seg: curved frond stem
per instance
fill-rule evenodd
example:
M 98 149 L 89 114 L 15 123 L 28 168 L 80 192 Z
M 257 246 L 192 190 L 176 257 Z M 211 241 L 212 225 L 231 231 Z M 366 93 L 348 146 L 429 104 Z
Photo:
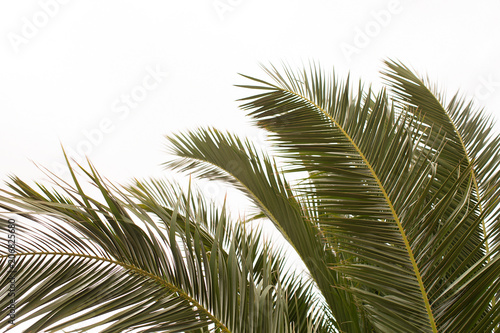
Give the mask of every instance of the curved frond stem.
M 456 122 L 440 101 L 421 79 L 411 72 L 409 68 L 401 64 L 394 61 L 386 61 L 386 65 L 394 72 L 386 72 L 385 74 L 392 80 L 399 78 L 406 80 L 403 84 L 397 82 L 395 86 L 398 91 L 405 91 L 404 84 L 410 83 L 417 85 L 421 89 L 423 89 L 428 97 L 434 99 L 431 102 L 434 106 L 438 108 L 441 113 L 444 114 L 453 133 L 455 134 L 463 154 L 468 165 L 472 165 L 474 161 L 471 157 L 466 145 L 462 134 L 457 126 Z M 477 199 L 479 203 L 478 208 L 481 215 L 483 211 L 482 198 L 476 173 L 477 172 L 472 167 L 470 173 L 472 179 L 473 185 L 477 195 Z M 486 222 L 483 218 L 482 223 L 482 230 L 486 254 L 489 259 L 490 254 L 487 228 L 486 226 Z M 422 116 L 425 121 L 426 118 L 425 113 Z M 417 109 L 416 114 L 420 114 Z M 405 94 L 409 94 L 406 90 Z M 421 107 L 417 105 L 417 108 Z
M 231 331 L 216 317 L 206 308 L 195 299 L 190 296 L 181 289 L 157 276 L 135 266 L 122 262 L 105 258 L 82 254 L 80 253 L 58 252 L 34 252 L 30 253 L 16 253 L 16 257 L 21 256 L 25 257 L 30 256 L 43 256 L 47 255 L 62 256 L 67 256 L 85 258 L 102 262 L 105 262 L 116 265 L 140 275 L 151 279 L 172 293 L 176 293 L 181 298 L 191 303 L 193 306 L 202 311 L 209 317 L 216 327 L 221 329 L 222 332 L 231 333 Z M 0 255 L 0 259 L 9 257 L 7 255 Z
M 405 247 L 413 268 L 415 276 L 418 282 L 421 293 L 422 299 L 425 305 L 431 327 L 432 327 L 433 332 L 437 333 L 437 327 L 427 293 L 417 264 L 411 247 L 399 217 L 380 179 L 376 173 L 373 167 L 361 150 L 350 135 L 346 131 L 331 115 L 313 101 L 302 95 L 288 89 L 280 87 L 280 90 L 287 92 L 300 98 L 309 103 L 322 112 L 343 134 L 362 159 L 365 164 L 368 168 L 383 195 L 386 202 L 398 227 L 401 236 L 405 245 Z

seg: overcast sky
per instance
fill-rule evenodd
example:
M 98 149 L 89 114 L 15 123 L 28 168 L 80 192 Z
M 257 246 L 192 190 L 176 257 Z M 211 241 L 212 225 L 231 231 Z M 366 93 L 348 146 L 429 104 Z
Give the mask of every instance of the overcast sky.
M 284 61 L 297 66 L 313 59 L 327 67 L 334 66 L 340 77 L 349 72 L 379 86 L 383 58 L 398 59 L 427 75 L 450 93 L 460 89 L 500 120 L 500 26 L 498 1 L 349 1 L 315 0 L 301 1 L 221 0 L 185 1 L 127 1 L 28 0 L 0 2 L 0 25 L 2 40 L 0 44 L 0 104 L 2 127 L 0 134 L 0 174 L 3 180 L 11 173 L 37 180 L 41 175 L 31 160 L 56 172 L 63 162 L 60 144 L 77 160 L 87 154 L 104 176 L 118 181 L 164 173 L 160 164 L 166 160 L 163 135 L 202 125 L 210 125 L 248 135 L 261 145 L 264 137 L 250 127 L 235 99 L 251 93 L 232 85 L 245 82 L 237 73 L 265 77 L 258 65 Z

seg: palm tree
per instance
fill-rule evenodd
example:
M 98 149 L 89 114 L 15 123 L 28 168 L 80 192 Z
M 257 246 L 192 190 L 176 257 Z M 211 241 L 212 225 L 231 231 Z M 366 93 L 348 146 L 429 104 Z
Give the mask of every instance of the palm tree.
M 0 199 L 3 210 L 2 228 L 7 228 L 9 216 L 19 220 L 15 235 L 21 239 L 17 253 L 17 321 L 33 320 L 29 331 L 55 331 L 97 316 L 94 323 L 83 329 L 105 325 L 102 331 L 189 332 L 499 332 L 500 316 L 500 212 L 498 205 L 500 198 L 500 137 L 494 135 L 492 121 L 457 94 L 448 102 L 403 64 L 388 60 L 383 74 L 389 89 L 376 93 L 360 84 L 354 91 L 348 79 L 343 84 L 314 64 L 297 72 L 287 67 L 265 69 L 271 82 L 245 76 L 251 83 L 242 86 L 258 93 L 243 99 L 242 107 L 257 126 L 268 131 L 273 157 L 233 134 L 206 127 L 168 137 L 170 149 L 177 157 L 165 163 L 168 168 L 209 179 L 227 182 L 246 194 L 259 210 L 247 220 L 261 219 L 273 224 L 307 267 L 306 273 L 289 271 L 283 250 L 265 241 L 264 230 L 250 227 L 247 221 L 231 219 L 225 209 L 207 202 L 199 192 L 160 180 L 136 181 L 130 186 L 118 189 L 102 179 L 92 166 L 80 168 L 102 195 L 101 202 L 87 194 L 69 162 L 74 185 L 55 179 L 57 191 L 38 184 L 37 190 L 15 177 Z M 3 268 L 0 280 L 5 291 L 11 273 Z M 7 267 L 8 252 L 1 249 L 2 267 Z M 7 311 L 10 300 L 5 298 L 0 304 Z

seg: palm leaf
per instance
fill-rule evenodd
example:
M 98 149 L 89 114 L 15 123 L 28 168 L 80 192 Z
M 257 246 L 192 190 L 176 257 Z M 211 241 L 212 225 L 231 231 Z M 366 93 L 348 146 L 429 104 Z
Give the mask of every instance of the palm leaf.
M 334 272 L 329 270 L 327 265 L 337 263 L 338 259 L 332 251 L 324 251 L 326 244 L 318 227 L 310 222 L 307 215 L 302 215 L 303 209 L 301 202 L 296 199 L 287 182 L 280 174 L 276 167 L 264 153 L 257 151 L 249 141 L 242 141 L 230 134 L 225 134 L 213 129 L 201 129 L 186 134 L 169 137 L 171 152 L 180 158 L 165 163 L 169 168 L 193 172 L 197 175 L 213 180 L 222 180 L 234 185 L 249 197 L 263 213 L 277 228 L 302 259 L 329 306 L 334 316 L 337 329 L 349 331 L 354 330 L 360 330 L 364 324 L 355 303 L 343 289 L 347 283 Z
M 472 101 L 468 101 L 457 92 L 448 104 L 438 93 L 433 93 L 436 89 L 415 74 L 407 67 L 397 61 L 386 61 L 387 68 L 383 73 L 386 80 L 395 93 L 395 99 L 400 103 L 408 107 L 408 111 L 415 115 L 422 123 L 429 127 L 440 128 L 439 136 L 446 137 L 446 144 L 441 155 L 441 159 L 438 163 L 442 164 L 442 170 L 449 170 L 460 163 L 463 169 L 473 163 L 474 167 L 471 173 L 476 200 L 481 200 L 480 211 L 488 205 L 489 198 L 485 196 L 489 188 L 494 187 L 500 180 L 500 170 L 498 166 L 500 161 L 500 137 L 494 133 L 494 122 L 480 110 L 476 109 Z M 498 220 L 497 216 L 489 216 L 483 220 L 483 238 L 486 234 L 486 223 Z M 488 252 L 488 239 L 486 239 L 485 245 Z M 436 131 L 433 135 L 438 135 Z
M 308 283 L 279 272 L 285 257 L 277 250 L 271 250 L 258 231 L 246 230 L 237 224 L 233 226 L 224 210 L 219 211 L 199 198 L 195 200 L 190 192 L 186 195 L 175 195 L 175 187 L 161 181 L 139 182 L 128 190 L 121 190 L 104 181 L 91 165 L 89 171 L 81 168 L 103 197 L 105 203 L 86 195 L 74 170 L 69 167 L 75 183 L 74 187 L 60 182 L 55 183 L 61 192 L 51 191 L 40 185 L 37 191 L 18 178 L 14 178 L 11 184 L 13 191 L 6 191 L 0 198 L 1 205 L 5 210 L 22 216 L 17 233 L 20 245 L 16 254 L 20 288 L 16 291 L 18 322 L 36 319 L 27 331 L 56 331 L 102 315 L 107 315 L 78 330 L 100 327 L 103 332 L 141 331 L 146 332 L 253 332 L 257 327 L 264 332 L 293 332 L 296 327 L 310 326 L 310 331 L 326 332 L 328 324 L 324 322 L 321 306 L 317 299 L 307 294 Z M 292 290 L 301 307 L 288 306 L 289 296 L 286 290 Z M 5 287 L 10 274 L 3 268 L 0 281 Z M 7 253 L 3 249 L 0 255 L 2 267 L 7 266 Z M 3 299 L 0 304 L 3 310 L 8 310 L 9 299 Z M 171 193 L 162 201 L 155 200 L 159 193 Z M 1 218 L 2 228 L 8 220 Z M 8 327 L 5 320 L 0 327 Z

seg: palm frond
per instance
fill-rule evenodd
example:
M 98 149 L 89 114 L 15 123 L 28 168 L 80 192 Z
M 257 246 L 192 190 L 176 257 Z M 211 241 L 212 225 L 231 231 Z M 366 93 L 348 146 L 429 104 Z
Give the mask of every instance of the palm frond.
M 70 167 L 75 186 L 56 182 L 57 190 L 49 190 L 41 184 L 37 191 L 18 178 L 13 179 L 11 185 L 12 191 L 4 191 L 0 203 L 5 211 L 22 216 L 16 234 L 19 240 L 16 269 L 20 288 L 16 292 L 18 321 L 36 320 L 26 331 L 56 331 L 102 315 L 106 316 L 78 330 L 100 327 L 103 332 L 141 331 L 146 332 L 253 332 L 257 327 L 264 332 L 294 332 L 296 327 L 304 327 L 304 322 L 317 324 L 309 331 L 328 332 L 328 323 L 324 322 L 321 306 L 317 299 L 307 294 L 308 284 L 279 273 L 285 257 L 277 250 L 271 250 L 258 231 L 245 229 L 240 224 L 232 225 L 224 209 L 218 210 L 192 195 L 176 193 L 175 188 L 162 181 L 138 182 L 128 190 L 121 190 L 104 181 L 91 165 L 89 170 L 81 169 L 103 197 L 104 203 L 86 194 L 74 170 Z M 295 291 L 301 307 L 289 306 L 288 289 Z M 3 268 L 0 280 L 3 286 L 8 285 L 9 273 Z M 3 311 L 8 310 L 10 299 L 3 299 L 0 304 Z M 0 253 L 2 267 L 6 267 L 8 253 Z M 158 194 L 170 193 L 158 201 Z M 3 228 L 8 220 L 2 217 L 1 223 Z M 8 327 L 7 321 L 3 321 L 0 327 Z
M 489 198 L 485 196 L 489 188 L 495 186 L 500 180 L 500 136 L 495 133 L 493 120 L 475 107 L 473 101 L 468 101 L 457 92 L 448 103 L 425 80 L 419 77 L 406 66 L 396 61 L 386 61 L 387 68 L 383 73 L 385 79 L 395 94 L 394 98 L 403 105 L 422 123 L 429 127 L 441 129 L 430 133 L 435 136 L 439 135 L 446 138 L 446 145 L 443 147 L 440 160 L 444 174 L 458 164 L 464 169 L 469 165 L 474 164 L 471 174 L 476 200 L 482 201 L 478 209 L 483 211 L 484 206 L 490 205 Z M 496 220 L 499 216 L 489 216 L 484 219 L 483 228 L 483 237 L 487 233 L 486 224 Z M 488 247 L 488 239 L 485 240 L 486 247 Z
M 267 155 L 262 152 L 257 151 L 249 141 L 242 141 L 235 136 L 212 129 L 200 129 L 186 134 L 169 137 L 171 153 L 179 157 L 165 164 L 169 168 L 184 171 L 188 170 L 196 175 L 213 180 L 222 180 L 234 185 L 249 197 L 263 213 L 277 228 L 302 259 L 329 306 L 335 318 L 337 329 L 346 331 L 359 330 L 364 324 L 356 305 L 350 297 L 344 290 L 346 282 L 335 272 L 328 269 L 328 265 L 333 265 L 339 262 L 334 251 L 324 251 L 330 246 L 325 242 L 319 227 L 312 223 L 304 212 L 304 207 L 295 197 L 288 184 Z

